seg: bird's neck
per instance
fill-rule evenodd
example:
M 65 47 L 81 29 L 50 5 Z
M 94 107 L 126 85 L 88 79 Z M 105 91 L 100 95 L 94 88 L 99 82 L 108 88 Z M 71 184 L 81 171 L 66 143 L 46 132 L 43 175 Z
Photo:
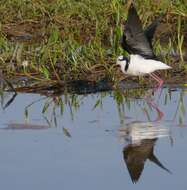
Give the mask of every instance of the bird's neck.
M 124 64 L 120 64 L 122 72 L 124 72 L 125 71 L 126 63 L 122 63 Z
M 128 59 L 125 65 L 124 70 L 125 71 L 127 71 L 129 67 L 130 61 L 129 59 Z

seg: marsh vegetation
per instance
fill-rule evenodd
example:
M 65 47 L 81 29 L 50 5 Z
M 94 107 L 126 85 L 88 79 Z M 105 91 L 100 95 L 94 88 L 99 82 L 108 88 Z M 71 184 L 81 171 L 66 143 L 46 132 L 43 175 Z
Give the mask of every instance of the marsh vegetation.
M 44 0 L 40 1 L 34 0 L 30 1 L 22 0 L 2 0 L 0 6 L 0 58 L 1 78 L 7 79 L 12 83 L 17 85 L 19 91 L 34 91 L 34 89 L 47 89 L 61 86 L 64 90 L 66 86 L 71 86 L 77 81 L 97 86 L 98 82 L 103 81 L 111 88 L 122 79 L 126 78 L 118 71 L 114 67 L 117 55 L 125 53 L 119 45 L 119 41 L 121 37 L 124 22 L 127 16 L 128 7 L 131 1 L 117 0 L 103 0 L 99 1 L 85 0 Z M 186 54 L 185 50 L 186 46 L 186 32 L 187 8 L 185 0 L 167 1 L 156 0 L 152 1 L 142 0 L 144 1 L 136 1 L 136 6 L 142 20 L 144 26 L 148 24 L 159 15 L 164 14 L 164 16 L 154 38 L 154 47 L 156 54 L 173 67 L 173 70 L 161 73 L 168 83 L 181 83 L 186 81 Z M 146 84 L 147 80 L 141 79 L 140 84 Z M 130 78 L 130 81 L 138 82 L 138 79 Z

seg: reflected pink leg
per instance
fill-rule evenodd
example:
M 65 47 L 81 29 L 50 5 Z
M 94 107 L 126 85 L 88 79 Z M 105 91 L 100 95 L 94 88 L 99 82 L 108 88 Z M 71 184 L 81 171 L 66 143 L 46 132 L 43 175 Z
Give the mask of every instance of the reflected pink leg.
M 161 120 L 164 115 L 164 114 L 155 103 L 148 98 L 145 98 L 146 102 L 153 108 L 157 111 L 158 115 L 158 117 L 153 121 L 157 122 Z
M 155 121 L 160 121 L 164 115 L 159 108 L 150 98 L 150 96 L 146 96 L 148 97 L 145 97 L 146 102 L 153 108 L 157 111 L 158 115 L 158 116 Z M 153 92 L 156 92 L 163 84 L 163 80 L 155 74 L 154 73 L 150 73 L 152 74 L 149 74 L 153 79 L 157 81 L 158 85 L 157 85 L 156 89 L 153 90 Z

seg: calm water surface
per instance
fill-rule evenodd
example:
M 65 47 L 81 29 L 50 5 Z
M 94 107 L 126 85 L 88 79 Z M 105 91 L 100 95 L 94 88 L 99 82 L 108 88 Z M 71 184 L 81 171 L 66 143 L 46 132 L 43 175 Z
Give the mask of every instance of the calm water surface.
M 63 96 L 56 98 L 47 98 L 43 96 L 32 94 L 18 94 L 14 101 L 5 109 L 3 108 L 11 97 L 12 93 L 4 93 L 1 98 L 0 125 L 0 174 L 1 188 L 5 190 L 14 189 L 40 190 L 63 189 L 73 190 L 78 189 L 82 190 L 87 189 L 91 190 L 136 189 L 150 189 L 154 190 L 163 189 L 167 189 L 174 190 L 187 188 L 186 174 L 187 168 L 187 128 L 187 115 L 186 111 L 187 97 L 187 89 L 169 89 L 167 88 L 163 90 L 160 99 L 158 94 L 152 98 L 157 106 L 157 108 L 152 107 L 142 99 L 120 99 L 115 92 L 93 94 L 84 96 L 72 95 Z

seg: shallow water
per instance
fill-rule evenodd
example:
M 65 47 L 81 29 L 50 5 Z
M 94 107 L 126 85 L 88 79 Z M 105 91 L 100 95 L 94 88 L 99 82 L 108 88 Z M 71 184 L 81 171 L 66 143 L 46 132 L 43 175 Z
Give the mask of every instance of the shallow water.
M 186 189 L 187 153 L 186 149 L 187 139 L 187 116 L 186 112 L 187 98 L 186 89 L 174 89 L 164 88 L 160 98 L 159 93 L 154 96 L 153 100 L 157 107 L 153 107 L 148 104 L 142 99 L 124 99 L 115 92 L 92 94 L 85 96 L 69 95 L 53 98 L 48 98 L 33 94 L 18 94 L 12 103 L 5 109 L 3 109 L 11 97 L 12 93 L 5 93 L 1 96 L 0 127 L 0 176 L 2 189 L 53 189 L 96 189 L 100 190 L 107 189 L 148 189 L 157 190 L 163 188 L 172 190 L 179 189 Z

